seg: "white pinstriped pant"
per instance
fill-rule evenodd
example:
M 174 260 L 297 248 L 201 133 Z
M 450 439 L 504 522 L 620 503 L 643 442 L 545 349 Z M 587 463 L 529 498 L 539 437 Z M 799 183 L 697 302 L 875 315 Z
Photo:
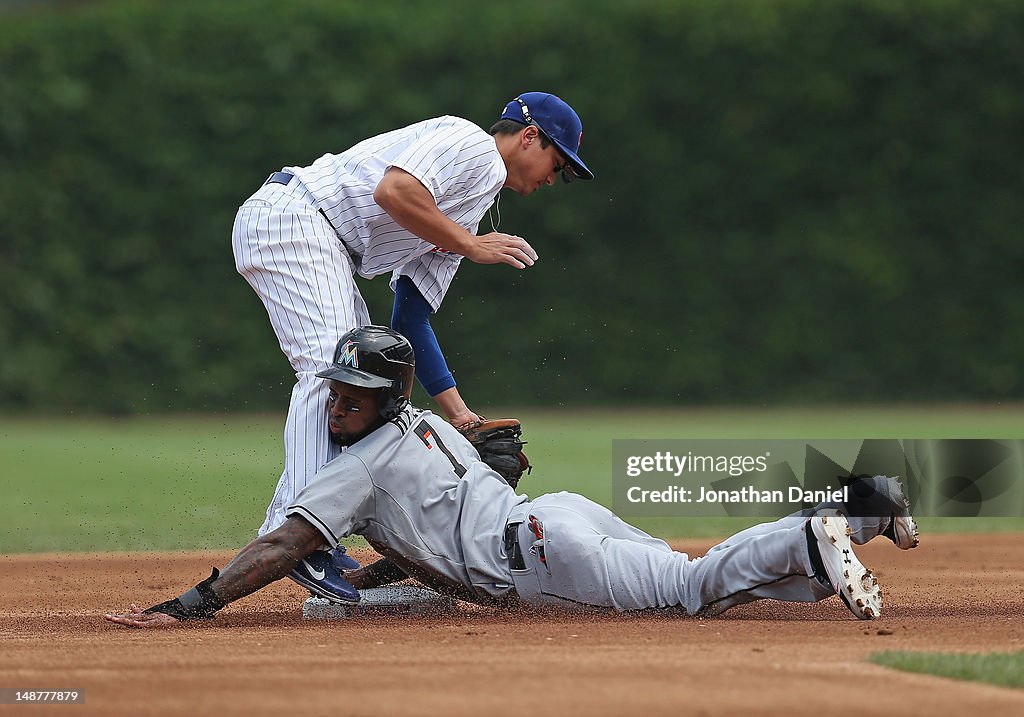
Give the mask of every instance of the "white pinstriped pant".
M 285 465 L 259 534 L 267 534 L 285 521 L 284 510 L 324 464 L 340 452 L 328 439 L 326 403 L 328 383 L 314 375 L 330 364 L 337 341 L 348 330 L 370 322 L 367 308 L 354 282 L 352 262 L 344 246 L 297 177 L 288 185 L 266 184 L 238 209 L 232 232 L 232 245 L 237 269 L 264 303 L 279 344 L 296 374 L 297 382 L 293 389 L 284 431 Z

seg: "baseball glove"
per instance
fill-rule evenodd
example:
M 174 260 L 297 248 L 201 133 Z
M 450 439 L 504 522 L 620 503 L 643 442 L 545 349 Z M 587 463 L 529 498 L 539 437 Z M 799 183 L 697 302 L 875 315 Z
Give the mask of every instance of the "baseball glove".
M 476 449 L 482 460 L 503 477 L 512 488 L 516 488 L 520 479 L 524 473 L 529 473 L 532 467 L 522 448 L 526 444 L 521 439 L 522 427 L 517 419 L 486 420 L 465 423 L 457 428 Z

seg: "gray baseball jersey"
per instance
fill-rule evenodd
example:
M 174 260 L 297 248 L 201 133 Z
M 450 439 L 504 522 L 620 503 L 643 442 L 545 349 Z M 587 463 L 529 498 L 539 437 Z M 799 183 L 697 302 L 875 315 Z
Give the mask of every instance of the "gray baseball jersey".
M 362 534 L 373 547 L 425 584 L 469 600 L 492 602 L 513 596 L 535 606 L 629 610 L 681 607 L 691 614 L 717 612 L 737 604 L 763 598 L 805 602 L 821 600 L 835 593 L 816 579 L 808 550 L 807 515 L 794 515 L 742 531 L 695 560 L 618 518 L 612 512 L 580 495 L 562 492 L 540 496 L 532 501 L 518 495 L 480 459 L 474 448 L 447 422 L 428 412 L 409 407 L 398 418 L 364 438 L 322 469 L 288 509 L 288 515 L 300 515 L 313 524 L 331 545 L 349 534 Z M 863 542 L 878 535 L 885 526 L 877 520 L 857 524 Z M 514 543 L 507 542 L 506 527 Z
M 320 530 L 329 545 L 352 533 L 363 535 L 372 546 L 425 583 L 469 599 L 486 601 L 506 595 L 513 585 L 502 545 L 506 520 L 512 508 L 528 499 L 515 493 L 500 476 L 481 461 L 473 446 L 446 421 L 430 412 L 409 407 L 395 419 L 344 451 L 340 456 L 323 468 L 287 510 L 287 515 L 300 514 Z

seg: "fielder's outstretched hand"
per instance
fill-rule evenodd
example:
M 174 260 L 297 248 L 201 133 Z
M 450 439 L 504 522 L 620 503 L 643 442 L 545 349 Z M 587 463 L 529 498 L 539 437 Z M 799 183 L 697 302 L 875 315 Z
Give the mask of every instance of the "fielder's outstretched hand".
M 497 232 L 493 232 L 483 235 L 477 236 L 465 255 L 469 259 L 475 263 L 486 264 L 493 264 L 504 263 L 519 269 L 523 269 L 534 264 L 539 257 L 537 253 L 529 243 L 521 237 Z
M 103 617 L 109 621 L 121 625 L 140 628 L 153 628 L 166 627 L 181 624 L 181 621 L 167 614 L 159 612 L 147 613 L 137 605 L 132 604 L 128 614 L 118 614 L 108 613 Z

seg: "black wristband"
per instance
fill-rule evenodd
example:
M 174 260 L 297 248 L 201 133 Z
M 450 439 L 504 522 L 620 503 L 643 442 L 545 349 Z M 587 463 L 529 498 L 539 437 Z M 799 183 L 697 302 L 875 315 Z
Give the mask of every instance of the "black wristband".
M 202 619 L 212 618 L 217 611 L 226 605 L 214 592 L 211 585 L 219 576 L 219 571 L 214 567 L 211 576 L 177 598 L 159 604 L 146 609 L 144 613 L 162 613 L 167 614 L 179 620 Z

